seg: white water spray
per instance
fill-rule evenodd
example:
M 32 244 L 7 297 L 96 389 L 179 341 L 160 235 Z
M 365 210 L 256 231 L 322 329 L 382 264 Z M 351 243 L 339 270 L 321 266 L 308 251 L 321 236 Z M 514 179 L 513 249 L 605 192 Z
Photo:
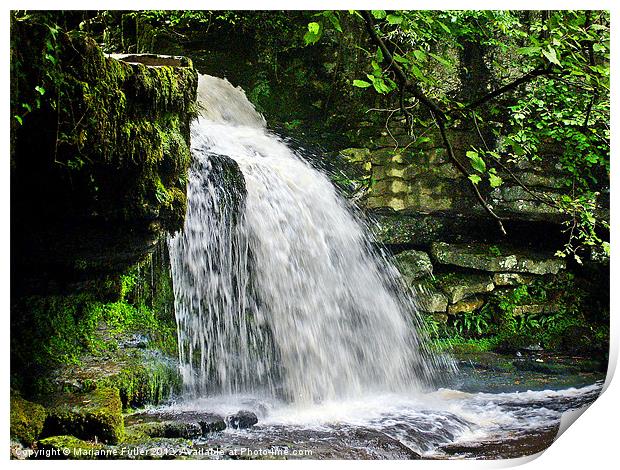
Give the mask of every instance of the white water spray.
M 184 229 L 170 240 L 170 245 L 181 367 L 188 392 L 196 396 L 218 393 L 250 393 L 276 396 L 298 403 L 359 396 L 365 393 L 410 391 L 432 381 L 439 366 L 451 366 L 429 353 L 419 332 L 417 316 L 412 299 L 399 293 L 397 270 L 372 248 L 366 227 L 356 218 L 326 176 L 312 167 L 276 136 L 267 131 L 264 120 L 246 98 L 242 90 L 217 77 L 201 76 L 199 80 L 200 117 L 192 124 L 192 146 L 193 162 L 188 185 L 188 210 Z M 224 156 L 234 160 L 242 172 L 247 192 L 245 198 L 230 188 L 235 166 Z

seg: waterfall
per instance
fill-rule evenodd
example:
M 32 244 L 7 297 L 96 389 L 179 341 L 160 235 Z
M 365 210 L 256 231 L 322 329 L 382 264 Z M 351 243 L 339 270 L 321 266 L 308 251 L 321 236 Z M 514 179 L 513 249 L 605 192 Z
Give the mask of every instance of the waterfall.
M 373 246 L 367 227 L 357 218 L 326 176 L 306 162 L 304 158 L 267 130 L 264 118 L 254 109 L 242 90 L 221 79 L 201 75 L 198 89 L 200 112 L 191 129 L 193 161 L 188 180 L 188 207 L 184 229 L 169 239 L 181 368 L 188 395 L 201 396 L 220 393 L 248 393 L 274 395 L 292 402 L 312 402 L 381 391 L 410 391 L 427 385 L 448 363 L 430 353 L 420 327 L 413 298 L 403 290 L 396 269 Z M 230 180 L 237 164 L 245 181 L 246 194 L 230 190 Z

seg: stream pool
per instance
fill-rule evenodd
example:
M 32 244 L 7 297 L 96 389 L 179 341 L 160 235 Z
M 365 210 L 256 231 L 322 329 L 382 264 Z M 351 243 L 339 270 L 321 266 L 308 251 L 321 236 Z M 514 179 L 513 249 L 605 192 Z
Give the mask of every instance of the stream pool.
M 150 409 L 127 417 L 127 427 L 146 422 L 168 422 L 185 423 L 224 420 L 242 410 L 254 413 L 259 422 L 246 429 L 234 429 L 229 422 L 226 429 L 207 433 L 177 446 L 172 440 L 168 443 L 171 456 L 184 455 L 191 458 L 299 458 L 322 459 L 441 459 L 467 458 L 488 459 L 521 457 L 542 451 L 554 441 L 563 412 L 585 407 L 593 402 L 601 391 L 604 374 L 587 370 L 589 365 L 584 359 L 541 356 L 509 357 L 489 353 L 471 357 L 460 357 L 460 370 L 439 388 L 431 391 L 393 394 L 375 393 L 350 399 L 332 400 L 303 405 L 289 404 L 260 395 L 222 395 L 181 401 Z

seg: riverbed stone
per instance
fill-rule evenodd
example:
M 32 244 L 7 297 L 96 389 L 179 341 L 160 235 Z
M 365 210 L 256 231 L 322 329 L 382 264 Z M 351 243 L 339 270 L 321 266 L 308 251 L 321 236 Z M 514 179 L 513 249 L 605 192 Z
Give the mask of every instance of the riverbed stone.
M 135 424 L 131 428 L 127 428 L 127 435 L 137 435 L 142 434 L 154 438 L 158 437 L 165 438 L 182 438 L 189 439 L 198 438 L 203 436 L 203 431 L 200 423 L 196 422 L 168 421 L 163 421 L 155 422 L 150 422 Z
M 407 283 L 427 276 L 432 274 L 433 268 L 429 255 L 425 251 L 410 250 L 399 253 L 395 257 L 397 266 L 403 277 Z
M 124 436 L 124 426 L 122 412 L 122 405 L 118 389 L 113 388 L 102 388 L 86 393 L 64 393 L 54 397 L 42 434 L 46 437 L 61 435 L 71 435 L 84 440 L 96 440 L 103 443 L 114 444 L 121 442 Z
M 477 297 L 473 297 L 462 300 L 454 304 L 448 306 L 448 313 L 453 315 L 460 313 L 472 312 L 476 310 L 484 305 L 484 300 Z
M 447 296 L 451 304 L 455 304 L 466 298 L 476 294 L 488 293 L 494 290 L 495 286 L 490 276 L 477 274 L 453 274 L 442 279 L 437 283 L 441 289 Z
M 537 275 L 556 274 L 562 269 L 566 269 L 566 260 L 555 257 L 550 253 L 530 252 L 523 250 L 515 250 L 508 247 L 498 247 L 481 244 L 450 244 L 443 242 L 434 242 L 431 246 L 431 253 L 433 258 L 437 263 L 493 272 L 511 272 L 537 274 Z
M 47 415 L 47 411 L 42 405 L 28 401 L 16 395 L 12 395 L 10 399 L 10 434 L 12 439 L 15 439 L 24 444 L 31 445 L 39 436 L 42 432 Z
M 128 439 L 133 442 L 142 440 L 144 436 L 168 438 L 194 438 L 208 435 L 209 433 L 221 431 L 227 427 L 225 419 L 221 416 L 213 413 L 202 411 L 179 411 L 163 410 L 155 412 L 142 412 L 129 415 L 125 418 L 125 425 L 127 429 Z
M 240 411 L 226 418 L 226 421 L 229 426 L 234 429 L 245 429 L 249 428 L 258 423 L 258 419 L 255 413 L 245 410 L 240 410 Z

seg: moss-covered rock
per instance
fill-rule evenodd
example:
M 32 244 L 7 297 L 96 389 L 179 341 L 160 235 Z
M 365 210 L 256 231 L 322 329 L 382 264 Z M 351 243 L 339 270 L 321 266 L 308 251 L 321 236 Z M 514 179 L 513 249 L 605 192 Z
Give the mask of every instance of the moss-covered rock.
M 431 254 L 436 262 L 443 264 L 494 272 L 508 271 L 541 275 L 548 274 L 556 274 L 561 270 L 566 268 L 566 261 L 549 253 L 535 252 L 524 250 L 515 250 L 509 247 L 495 247 L 483 244 L 450 244 L 442 242 L 434 242 L 431 248 Z
M 50 39 L 45 15 L 34 14 L 14 21 L 11 31 L 13 44 L 18 44 L 12 69 L 12 85 L 17 91 L 12 107 L 36 99 L 40 102 L 15 130 L 11 167 L 12 189 L 12 210 L 18 214 L 33 213 L 38 215 L 36 227 L 23 218 L 16 218 L 11 224 L 19 235 L 12 247 L 19 290 L 32 290 L 50 282 L 97 280 L 108 274 L 117 274 L 142 259 L 165 232 L 179 229 L 182 225 L 186 208 L 186 182 L 190 162 L 189 127 L 196 108 L 197 73 L 188 58 L 171 65 L 151 65 L 121 61 L 104 54 L 95 41 L 81 34 L 58 31 L 57 36 Z M 35 86 L 41 87 L 43 95 L 33 96 Z M 49 42 L 54 44 L 53 54 L 46 49 Z
M 98 443 L 85 441 L 70 435 L 60 435 L 46 438 L 37 442 L 37 449 L 39 452 L 39 458 L 52 459 L 68 459 L 95 460 L 106 456 L 106 446 Z
M 410 283 L 418 279 L 426 277 L 432 274 L 433 268 L 430 258 L 426 252 L 413 250 L 409 250 L 400 253 L 395 256 L 396 264 L 406 282 Z
M 203 436 L 203 430 L 199 423 L 191 422 L 165 421 L 147 422 L 134 425 L 129 429 L 127 429 L 127 435 L 133 437 L 143 435 L 151 437 L 174 438 L 184 438 L 189 439 L 198 438 Z
M 43 436 L 70 435 L 85 440 L 96 440 L 103 443 L 114 444 L 121 442 L 124 436 L 124 423 L 122 413 L 122 405 L 118 389 L 111 388 L 99 388 L 87 393 L 76 394 L 66 393 L 55 397 L 49 411 L 43 431 Z
M 466 298 L 476 294 L 481 294 L 491 292 L 495 287 L 490 276 L 480 274 L 461 274 L 454 273 L 439 280 L 438 284 L 441 289 L 448 297 L 451 304 L 455 304 Z
M 31 445 L 39 436 L 42 432 L 47 415 L 47 410 L 42 405 L 28 401 L 12 393 L 10 401 L 10 434 L 12 439 L 15 439 L 26 445 Z

